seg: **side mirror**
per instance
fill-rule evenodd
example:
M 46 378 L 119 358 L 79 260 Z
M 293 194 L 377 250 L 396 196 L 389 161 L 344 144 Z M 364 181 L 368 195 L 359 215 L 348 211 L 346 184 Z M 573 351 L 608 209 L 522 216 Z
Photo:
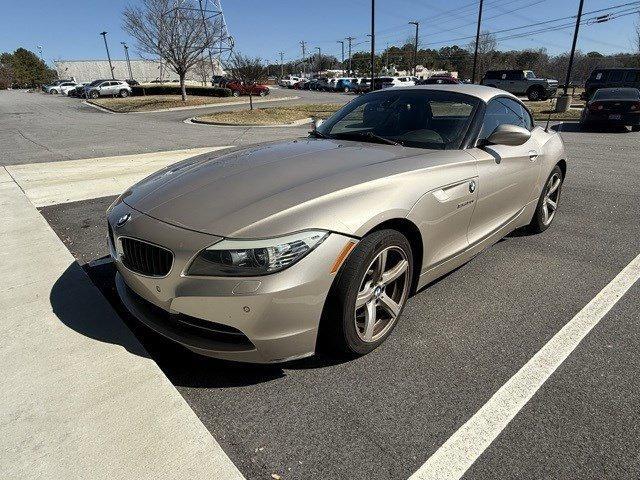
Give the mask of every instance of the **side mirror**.
M 523 127 L 509 124 L 502 124 L 497 127 L 486 140 L 487 145 L 488 144 L 514 146 L 519 146 L 527 142 L 531 136 L 531 132 Z
M 313 130 L 317 130 L 317 129 L 324 121 L 323 119 L 313 118 L 312 124 L 313 128 Z

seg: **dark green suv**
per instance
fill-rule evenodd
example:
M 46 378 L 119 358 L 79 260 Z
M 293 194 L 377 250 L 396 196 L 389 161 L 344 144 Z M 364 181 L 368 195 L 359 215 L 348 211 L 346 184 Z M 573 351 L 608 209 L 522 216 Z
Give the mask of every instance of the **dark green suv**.
M 585 91 L 582 98 L 590 99 L 595 91 L 602 88 L 636 88 L 640 89 L 640 68 L 598 68 L 593 71 L 585 83 Z

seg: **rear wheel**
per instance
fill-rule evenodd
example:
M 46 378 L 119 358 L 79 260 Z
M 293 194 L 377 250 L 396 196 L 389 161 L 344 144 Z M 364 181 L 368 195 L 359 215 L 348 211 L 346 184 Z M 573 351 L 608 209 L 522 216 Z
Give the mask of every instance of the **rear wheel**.
M 52 94 L 58 94 L 58 90 L 54 89 L 51 89 L 50 92 Z
M 340 270 L 329 295 L 323 321 L 323 331 L 325 340 L 337 350 L 348 354 L 363 355 L 375 349 L 390 335 L 400 316 L 407 300 L 412 282 L 413 262 L 411 247 L 406 237 L 396 230 L 387 229 L 371 233 L 361 240 Z
M 121 91 L 120 89 L 119 95 L 121 98 L 125 98 L 129 96 L 129 94 L 128 90 L 124 89 L 122 89 Z
M 262 97 L 264 97 L 266 95 L 266 91 L 262 90 L 259 92 L 259 96 Z
M 555 216 L 558 207 L 563 181 L 563 176 L 560 167 L 556 165 L 549 176 L 542 191 L 537 207 L 532 220 L 528 227 L 531 232 L 536 233 L 540 233 L 547 229 L 551 224 Z
M 98 91 L 95 91 L 95 90 L 90 93 L 90 98 L 95 99 L 96 99 L 100 96 L 99 95 Z
M 633 133 L 634 132 L 640 132 L 640 125 L 635 125 L 631 127 Z
M 544 98 L 544 91 L 539 87 L 535 87 L 535 86 L 530 88 L 527 92 L 527 96 L 530 101 L 536 101 L 543 100 Z
M 239 97 L 240 95 L 239 91 L 235 90 L 232 91 L 232 96 L 235 97 Z

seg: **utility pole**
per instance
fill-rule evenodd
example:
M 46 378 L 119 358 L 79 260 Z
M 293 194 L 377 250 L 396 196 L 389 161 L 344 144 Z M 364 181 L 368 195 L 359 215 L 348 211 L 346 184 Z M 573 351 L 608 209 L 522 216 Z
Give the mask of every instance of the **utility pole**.
M 419 26 L 420 22 L 416 21 L 412 21 L 408 23 L 415 26 L 415 42 L 414 46 L 413 67 L 413 74 L 415 77 L 416 73 L 417 60 L 418 46 L 418 36 Z
M 306 43 L 305 41 L 301 41 L 300 44 L 302 49 L 303 71 L 303 76 L 306 76 Z
M 371 55 L 370 61 L 371 79 L 371 87 L 372 91 L 375 90 L 375 28 L 375 0 L 371 0 Z
M 344 66 L 345 68 L 344 61 L 344 41 L 338 41 L 336 42 L 341 44 L 341 67 L 344 74 Z
M 114 72 L 114 68 L 112 64 L 108 47 L 106 39 L 106 36 L 108 32 L 104 31 L 99 34 L 103 36 L 103 37 L 106 50 L 108 59 L 108 62 L 110 67 L 112 79 L 115 79 Z
M 584 0 L 580 0 L 579 5 L 576 21 L 573 40 L 572 45 L 567 72 L 566 79 L 564 87 L 564 95 L 567 95 L 571 76 L 574 59 L 575 52 L 581 20 L 583 8 Z
M 280 78 L 283 78 L 284 76 L 284 70 L 283 60 L 284 52 L 281 51 L 280 53 L 279 51 L 280 59 L 281 73 Z
M 476 35 L 474 55 L 471 83 L 475 83 L 476 78 L 476 74 L 478 54 L 479 43 L 481 27 L 482 16 L 483 8 L 483 0 L 480 0 L 479 5 L 479 9 Z
M 352 73 L 352 41 L 356 38 L 354 37 L 348 36 L 350 37 L 345 37 L 348 42 L 348 50 L 349 66 L 349 70 L 348 74 L 351 75 Z
M 42 53 L 43 49 L 42 45 L 37 45 L 37 47 L 39 54 L 40 59 L 43 60 L 43 58 Z
M 128 47 L 126 43 L 127 42 L 119 42 L 123 45 L 125 53 L 125 56 L 127 63 L 129 75 L 129 79 L 132 80 L 133 78 L 132 70 L 131 66 L 130 59 L 128 52 Z
M 316 46 L 317 47 L 313 47 L 318 50 L 317 65 L 317 71 L 320 71 L 321 69 L 321 48 Z

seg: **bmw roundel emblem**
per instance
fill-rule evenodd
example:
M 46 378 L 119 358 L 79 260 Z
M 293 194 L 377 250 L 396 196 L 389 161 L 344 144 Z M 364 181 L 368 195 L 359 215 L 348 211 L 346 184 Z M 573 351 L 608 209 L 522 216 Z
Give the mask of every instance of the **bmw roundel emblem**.
M 117 228 L 118 227 L 121 227 L 129 221 L 131 217 L 131 215 L 132 214 L 128 213 L 119 218 L 116 223 Z

